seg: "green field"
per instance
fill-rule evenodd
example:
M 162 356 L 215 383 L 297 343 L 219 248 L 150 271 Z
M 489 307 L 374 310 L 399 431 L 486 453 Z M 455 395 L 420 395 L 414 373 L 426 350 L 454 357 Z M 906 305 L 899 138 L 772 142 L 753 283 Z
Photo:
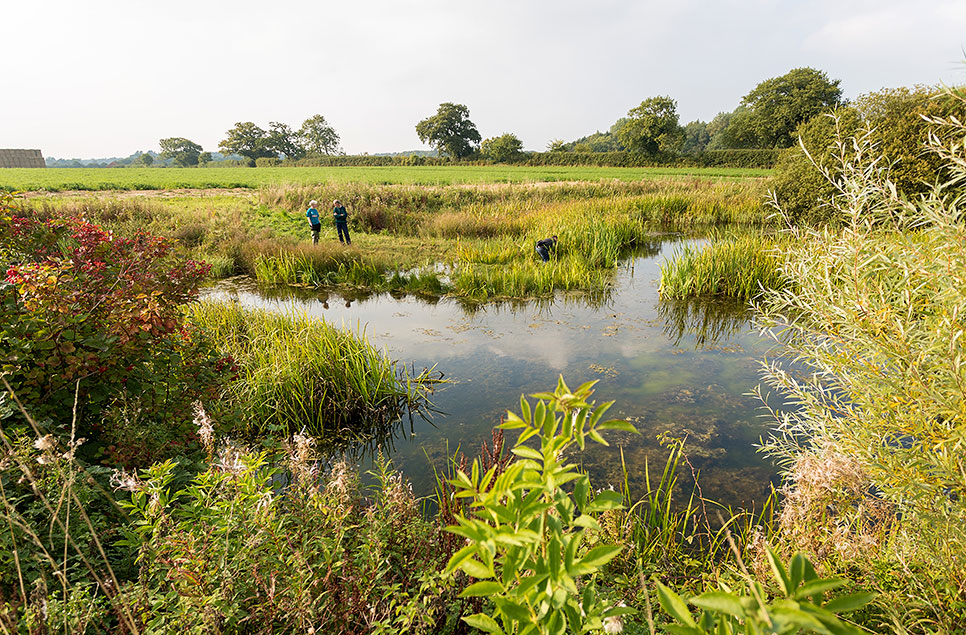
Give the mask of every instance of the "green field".
M 691 176 L 709 178 L 733 178 L 764 177 L 770 175 L 770 170 L 743 168 L 651 168 L 487 166 L 382 166 L 378 167 L 300 167 L 242 168 L 0 168 L 0 190 L 21 191 L 110 190 L 151 190 L 189 188 L 256 188 L 261 186 L 286 184 L 303 185 L 326 183 L 396 184 L 433 185 L 617 180 L 628 181 L 675 176 Z

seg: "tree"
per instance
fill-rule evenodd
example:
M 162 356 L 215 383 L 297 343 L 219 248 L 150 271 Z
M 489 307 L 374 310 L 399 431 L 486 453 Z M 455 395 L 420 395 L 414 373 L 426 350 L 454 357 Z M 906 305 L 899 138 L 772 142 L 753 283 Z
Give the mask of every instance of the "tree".
M 179 138 L 175 137 L 162 139 L 158 142 L 162 151 L 160 155 L 161 159 L 170 159 L 177 165 L 183 167 L 193 166 L 198 164 L 199 156 L 203 149 L 201 146 L 185 138 Z
M 199 156 L 199 164 L 204 165 L 210 163 L 212 160 L 212 154 L 209 152 L 202 152 Z
M 277 156 L 268 146 L 268 133 L 252 122 L 239 122 L 226 133 L 228 137 L 219 143 L 219 148 L 227 154 L 237 154 L 248 158 L 250 167 L 254 165 L 256 159 L 263 157 L 270 157 Z
M 618 130 L 618 139 L 627 149 L 651 156 L 675 152 L 679 149 L 683 140 L 683 133 L 679 124 L 676 109 L 676 101 L 668 96 L 659 96 L 646 99 L 640 105 L 628 111 L 628 119 Z
M 560 139 L 553 139 L 548 143 L 547 148 L 547 152 L 562 152 L 566 151 L 566 145 L 564 141 Z
M 291 127 L 286 124 L 278 122 L 270 122 L 266 142 L 266 148 L 275 156 L 283 155 L 287 158 L 296 159 L 303 157 L 306 153 L 299 136 Z
M 340 150 L 340 138 L 332 126 L 328 124 L 323 115 L 317 114 L 304 121 L 298 132 L 302 147 L 310 154 L 322 154 L 329 155 L 338 154 Z
M 146 152 L 139 155 L 136 160 L 136 164 L 146 167 L 148 167 L 152 165 L 154 161 L 154 157 Z
M 840 80 L 831 81 L 824 72 L 808 67 L 794 69 L 782 76 L 763 81 L 744 97 L 741 103 L 747 110 L 746 115 L 734 119 L 729 127 L 729 137 L 738 142 L 747 145 L 731 147 L 746 147 L 751 144 L 757 147 L 779 148 L 790 147 L 795 143 L 795 129 L 816 115 L 830 110 L 842 104 Z
M 469 120 L 469 111 L 465 105 L 446 102 L 440 105 L 436 114 L 419 122 L 416 126 L 416 132 L 421 142 L 428 143 L 440 153 L 444 153 L 456 159 L 468 156 L 474 152 L 482 139 L 474 123 Z
M 703 152 L 707 147 L 710 141 L 710 136 L 708 130 L 708 123 L 699 120 L 688 122 L 683 128 L 684 134 L 684 140 L 682 146 L 682 152 L 685 154 L 697 154 Z
M 504 133 L 503 135 L 483 140 L 481 148 L 482 154 L 493 161 L 501 163 L 507 163 L 519 160 L 522 156 L 522 141 L 515 135 L 511 133 Z

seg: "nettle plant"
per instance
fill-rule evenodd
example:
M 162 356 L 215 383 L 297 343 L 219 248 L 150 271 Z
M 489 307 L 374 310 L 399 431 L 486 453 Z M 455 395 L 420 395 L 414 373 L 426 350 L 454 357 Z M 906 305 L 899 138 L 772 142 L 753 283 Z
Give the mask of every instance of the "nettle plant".
M 600 433 L 605 430 L 637 431 L 627 422 L 602 418 L 613 402 L 596 405 L 589 400 L 596 382 L 589 382 L 572 391 L 560 377 L 556 392 L 532 394 L 538 401 L 534 407 L 522 396 L 520 416 L 509 411 L 500 428 L 522 430 L 511 452 L 519 458 L 498 474 L 495 466 L 482 474 L 479 460 L 474 460 L 469 474 L 461 470 L 451 482 L 460 498 L 472 498 L 470 515 L 459 514 L 448 531 L 467 538 L 468 544 L 451 557 L 445 572 L 460 570 L 479 580 L 463 590 L 462 597 L 487 597 L 493 604 L 492 615 L 479 613 L 462 618 L 471 626 L 489 633 L 541 634 L 580 633 L 602 629 L 633 610 L 607 602 L 597 594 L 594 575 L 622 549 L 620 545 L 601 544 L 584 551 L 581 547 L 588 533 L 601 531 L 594 514 L 623 507 L 620 493 L 605 489 L 594 496 L 588 476 L 566 461 L 566 453 L 575 445 L 583 450 L 588 439 L 607 445 Z M 540 438 L 539 450 L 525 444 L 534 437 Z M 572 495 L 563 487 L 572 484 Z

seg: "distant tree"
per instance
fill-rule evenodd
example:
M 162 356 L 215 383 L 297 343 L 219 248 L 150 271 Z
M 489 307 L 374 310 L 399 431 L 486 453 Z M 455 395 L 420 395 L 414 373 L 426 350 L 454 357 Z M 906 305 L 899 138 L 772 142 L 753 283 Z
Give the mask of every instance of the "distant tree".
M 709 137 L 709 141 L 706 150 L 712 150 L 723 149 L 727 147 L 724 142 L 725 138 L 724 133 L 728 127 L 733 116 L 733 112 L 719 112 L 707 125 L 707 130 Z
M 238 154 L 248 159 L 249 165 L 253 166 L 257 158 L 278 156 L 268 146 L 269 138 L 267 132 L 252 122 L 239 122 L 226 133 L 227 137 L 219 143 L 219 148 L 226 154 Z
M 679 124 L 675 100 L 667 96 L 659 96 L 646 99 L 640 105 L 628 111 L 628 121 L 619 129 L 618 138 L 624 147 L 630 150 L 651 156 L 676 152 L 680 147 L 683 140 L 683 132 Z
M 201 146 L 187 139 L 174 137 L 176 138 L 166 138 L 159 141 L 161 152 L 160 157 L 163 159 L 170 159 L 177 165 L 183 167 L 193 166 L 198 164 L 199 156 L 203 149 Z
M 824 72 L 808 67 L 794 69 L 782 76 L 763 81 L 744 97 L 741 103 L 745 110 L 740 113 L 736 111 L 726 135 L 733 147 L 750 147 L 781 148 L 793 146 L 797 127 L 818 114 L 826 112 L 842 104 L 842 92 L 839 86 L 840 80 L 830 80 Z
M 476 127 L 469 118 L 469 111 L 465 105 L 446 102 L 440 105 L 436 114 L 421 121 L 416 126 L 416 132 L 421 142 L 428 143 L 438 151 L 457 159 L 468 156 L 476 150 L 481 140 L 481 136 Z
M 298 132 L 302 147 L 309 153 L 331 155 L 340 153 L 340 138 L 333 127 L 327 123 L 323 115 L 317 114 L 304 121 Z
M 484 156 L 493 161 L 501 163 L 508 163 L 519 160 L 523 157 L 522 148 L 522 141 L 515 135 L 511 133 L 505 133 L 497 137 L 489 138 L 483 141 L 481 147 L 481 151 Z
M 152 165 L 154 161 L 154 157 L 146 152 L 139 155 L 136 160 L 136 164 L 146 167 L 148 167 Z
M 199 156 L 199 164 L 204 165 L 210 163 L 212 160 L 212 154 L 209 152 L 202 152 Z
M 710 135 L 708 131 L 708 123 L 699 120 L 695 120 L 685 125 L 683 129 L 684 135 L 684 139 L 681 150 L 683 154 L 693 155 L 703 152 L 707 147 L 710 141 Z
M 294 131 L 286 124 L 278 122 L 270 122 L 265 143 L 266 149 L 271 152 L 273 157 L 277 157 L 282 154 L 286 158 L 297 159 L 303 157 L 306 153 L 298 133 Z
M 563 140 L 559 139 L 553 139 L 548 143 L 547 148 L 547 152 L 561 152 L 566 151 L 566 144 Z

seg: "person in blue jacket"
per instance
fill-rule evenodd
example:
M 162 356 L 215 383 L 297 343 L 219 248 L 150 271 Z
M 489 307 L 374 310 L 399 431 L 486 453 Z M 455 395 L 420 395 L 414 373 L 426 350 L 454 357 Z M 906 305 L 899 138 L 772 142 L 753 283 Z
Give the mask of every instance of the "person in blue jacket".
M 551 254 L 555 252 L 558 240 L 556 235 L 554 235 L 550 238 L 543 239 L 536 242 L 536 251 L 543 261 L 544 262 L 549 261 Z
M 339 239 L 344 244 L 351 245 L 351 241 L 349 235 L 347 223 L 348 214 L 345 208 L 339 200 L 335 200 L 334 203 L 333 216 Z
M 318 243 L 321 226 L 319 215 L 317 208 L 317 201 L 311 200 L 306 215 L 310 223 L 313 242 L 314 244 Z

